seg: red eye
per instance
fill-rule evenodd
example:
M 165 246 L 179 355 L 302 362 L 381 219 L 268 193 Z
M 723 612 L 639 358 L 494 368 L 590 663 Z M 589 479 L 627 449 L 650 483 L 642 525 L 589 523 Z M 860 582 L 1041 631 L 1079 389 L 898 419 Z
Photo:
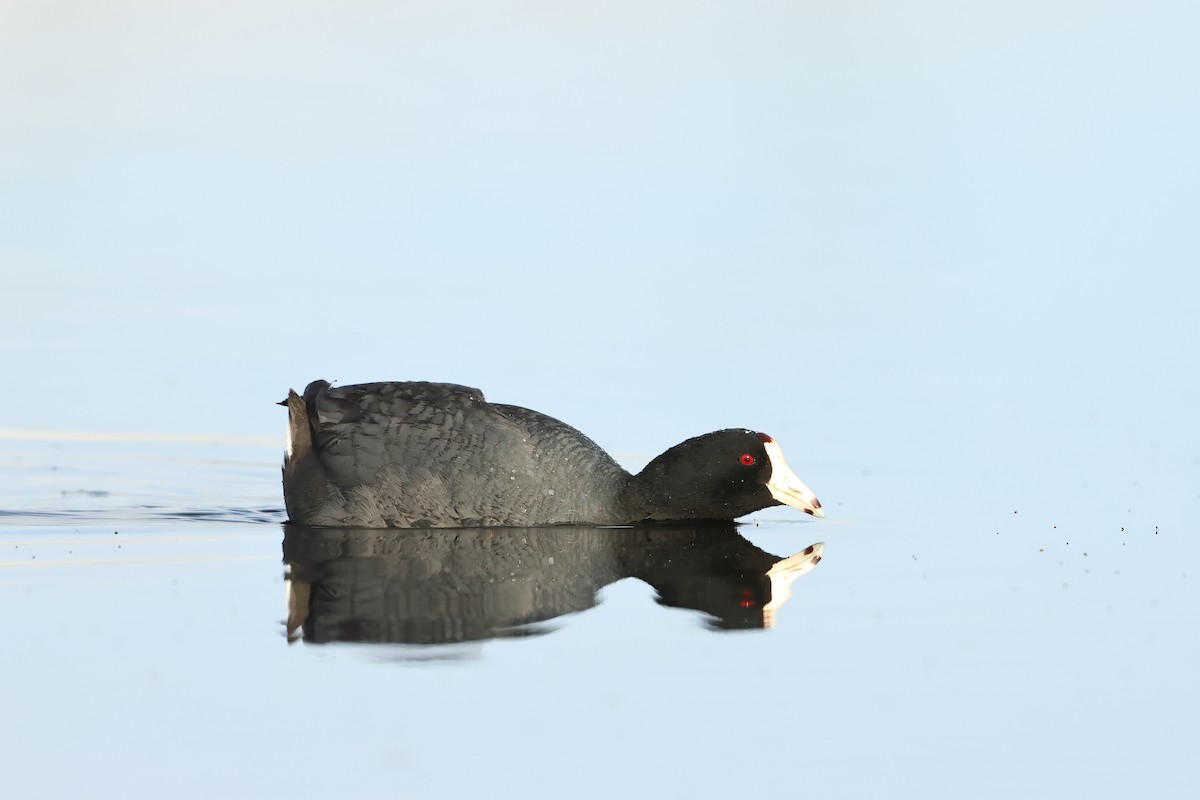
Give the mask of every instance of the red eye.
M 740 463 L 746 466 L 751 466 L 756 463 L 756 459 L 751 454 L 747 453 L 740 456 Z

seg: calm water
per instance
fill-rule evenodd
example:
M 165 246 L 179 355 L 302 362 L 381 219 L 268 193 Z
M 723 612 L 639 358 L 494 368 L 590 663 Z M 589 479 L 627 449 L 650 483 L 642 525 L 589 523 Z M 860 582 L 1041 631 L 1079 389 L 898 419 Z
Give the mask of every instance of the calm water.
M 9 382 L 0 398 L 0 788 L 4 797 L 590 798 L 1152 798 L 1200 796 L 1200 590 L 1200 385 L 1194 355 L 1199 349 L 1200 5 L 1176 2 L 843 4 L 624 2 L 245 4 L 108 2 L 0 6 L 0 355 Z M 826 508 L 825 522 L 772 508 L 735 529 L 482 531 L 441 534 L 285 531 L 278 483 L 282 440 L 242 438 L 283 432 L 285 391 L 320 377 L 343 384 L 385 380 L 455 381 L 570 422 L 631 467 L 703 431 L 739 426 L 770 433 Z
M 446 792 L 458 796 L 602 797 L 761 792 L 829 797 L 1191 796 L 1195 779 L 1198 638 L 1196 496 L 1165 505 L 1146 484 L 1173 487 L 1167 474 L 1147 474 L 1115 504 L 1109 487 L 1075 480 L 1026 490 L 1027 503 L 1014 502 L 1008 483 L 951 470 L 921 473 L 866 466 L 806 465 L 832 519 L 807 523 L 781 508 L 739 527 L 431 532 L 311 531 L 282 525 L 275 447 L 231 443 L 22 441 L 3 441 L 0 547 L 0 634 L 5 644 L 5 720 L 0 739 L 6 784 L 20 797 L 61 796 L 111 786 L 130 796 L 327 796 L 392 788 L 406 798 Z M 924 509 L 904 502 L 923 486 Z

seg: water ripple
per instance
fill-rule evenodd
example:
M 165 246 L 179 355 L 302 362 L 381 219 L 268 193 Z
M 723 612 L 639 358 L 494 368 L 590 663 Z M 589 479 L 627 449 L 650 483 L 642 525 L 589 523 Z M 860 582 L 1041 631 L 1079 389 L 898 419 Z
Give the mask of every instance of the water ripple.
M 40 510 L 0 509 L 0 525 L 10 526 L 23 525 L 60 525 L 66 523 L 86 524 L 96 522 L 121 522 L 170 521 L 263 524 L 277 524 L 286 521 L 286 511 L 281 508 L 218 507 L 197 509 L 178 508 L 165 505 L 145 504 L 127 508 L 98 509 L 94 508 L 69 508 L 50 510 Z

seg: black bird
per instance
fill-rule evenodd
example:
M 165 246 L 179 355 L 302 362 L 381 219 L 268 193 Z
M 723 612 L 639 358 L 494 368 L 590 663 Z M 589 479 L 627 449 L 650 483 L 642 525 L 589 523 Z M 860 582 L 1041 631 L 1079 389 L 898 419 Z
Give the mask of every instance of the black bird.
M 308 385 L 302 397 L 289 390 L 289 440 L 283 468 L 284 498 L 291 523 L 319 527 L 402 528 L 628 524 L 645 521 L 730 520 L 772 505 L 784 504 L 822 518 L 821 503 L 789 468 L 777 443 L 767 435 L 744 429 L 727 429 L 692 438 L 661 454 L 633 476 L 588 437 L 558 420 L 524 407 L 488 403 L 479 390 L 453 384 L 421 382 L 384 382 L 336 387 L 321 379 Z

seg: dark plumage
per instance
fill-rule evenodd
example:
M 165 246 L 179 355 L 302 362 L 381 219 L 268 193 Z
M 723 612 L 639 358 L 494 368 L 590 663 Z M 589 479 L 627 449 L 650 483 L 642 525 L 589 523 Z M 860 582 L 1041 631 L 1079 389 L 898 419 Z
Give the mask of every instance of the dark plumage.
M 782 502 L 819 517 L 821 504 L 787 466 L 780 449 L 768 436 L 743 429 L 723 430 L 690 439 L 658 456 L 637 475 L 631 475 L 590 439 L 561 421 L 522 407 L 488 403 L 478 390 L 452 384 L 417 382 L 362 384 L 335 388 L 325 381 L 314 381 L 301 396 L 289 391 L 289 447 L 283 469 L 284 497 L 290 520 L 301 525 L 340 527 L 463 527 L 571 524 L 623 524 L 652 520 L 731 519 Z

